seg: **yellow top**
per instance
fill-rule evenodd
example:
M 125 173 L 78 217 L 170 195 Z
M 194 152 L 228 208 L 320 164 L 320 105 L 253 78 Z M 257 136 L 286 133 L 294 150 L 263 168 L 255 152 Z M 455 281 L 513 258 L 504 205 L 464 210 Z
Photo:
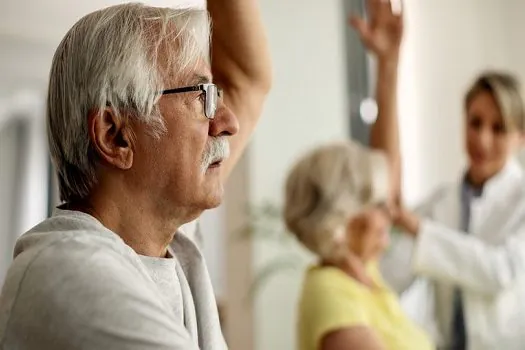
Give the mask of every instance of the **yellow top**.
M 336 267 L 311 267 L 306 274 L 299 306 L 298 332 L 299 350 L 319 350 L 322 338 L 330 332 L 343 328 L 363 325 L 372 328 L 381 339 L 386 349 L 391 350 L 427 350 L 434 349 L 427 335 L 412 322 L 404 313 L 394 292 L 390 290 L 382 279 L 376 265 L 372 264 L 369 269 L 370 276 L 378 287 L 372 290 L 361 284 Z

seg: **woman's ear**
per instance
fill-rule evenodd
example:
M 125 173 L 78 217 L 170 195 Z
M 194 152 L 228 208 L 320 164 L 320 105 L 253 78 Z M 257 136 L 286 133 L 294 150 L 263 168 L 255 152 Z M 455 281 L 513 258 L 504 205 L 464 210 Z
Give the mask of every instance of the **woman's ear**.
M 133 132 L 128 119 L 121 116 L 117 116 L 112 108 L 108 107 L 101 111 L 91 111 L 88 116 L 88 122 L 89 134 L 91 141 L 98 156 L 104 161 L 113 166 L 123 170 L 130 169 L 133 163 Z

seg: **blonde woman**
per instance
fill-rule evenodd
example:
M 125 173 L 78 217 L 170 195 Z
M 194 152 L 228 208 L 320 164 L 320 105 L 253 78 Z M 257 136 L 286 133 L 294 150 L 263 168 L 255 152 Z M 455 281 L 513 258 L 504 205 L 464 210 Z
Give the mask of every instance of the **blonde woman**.
M 523 171 L 514 156 L 524 142 L 525 112 L 519 84 L 515 77 L 503 72 L 486 72 L 476 79 L 465 97 L 465 142 L 468 164 L 455 183 L 442 187 L 414 212 L 401 208 L 395 221 L 407 234 L 392 247 L 381 266 L 385 277 L 398 292 L 410 291 L 414 285 L 416 275 L 430 280 L 433 293 L 428 303 L 432 304 L 434 311 L 427 319 L 429 326 L 437 330 L 437 340 L 443 349 L 464 350 L 491 350 L 495 349 L 516 350 L 525 348 L 525 209 L 525 179 Z M 381 144 L 390 149 L 387 154 L 398 155 L 399 144 L 386 142 L 396 135 L 392 133 Z M 399 174 L 398 160 L 389 162 L 392 172 Z
M 304 246 L 318 256 L 318 263 L 306 272 L 299 308 L 298 342 L 300 350 L 426 350 L 434 349 L 425 333 L 406 317 L 400 306 L 397 297 L 384 282 L 378 270 L 377 262 L 387 247 L 391 216 L 390 205 L 394 196 L 398 191 L 396 173 L 389 172 L 396 155 L 385 153 L 396 149 L 388 144 L 397 142 L 396 95 L 398 54 L 402 35 L 402 18 L 393 13 L 389 1 L 369 1 L 369 22 L 353 18 L 352 23 L 358 31 L 367 47 L 377 57 L 378 71 L 377 98 L 379 106 L 378 120 L 372 129 L 373 140 L 380 140 L 375 150 L 368 149 L 350 141 L 337 142 L 319 147 L 305 155 L 291 169 L 286 183 L 285 220 L 288 228 Z

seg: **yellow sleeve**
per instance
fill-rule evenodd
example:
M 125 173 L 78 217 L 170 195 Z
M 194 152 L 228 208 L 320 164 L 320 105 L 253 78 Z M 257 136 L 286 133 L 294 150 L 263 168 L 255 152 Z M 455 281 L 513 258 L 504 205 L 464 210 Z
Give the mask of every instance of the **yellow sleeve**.
M 322 274 L 322 275 L 310 280 L 305 291 L 303 302 L 304 311 L 303 316 L 308 318 L 307 322 L 311 339 L 314 344 L 319 344 L 324 336 L 333 331 L 344 328 L 360 325 L 368 325 L 367 315 L 363 306 L 363 300 L 359 300 L 359 293 L 354 290 L 351 284 L 344 280 L 345 276 L 341 276 L 329 274 Z

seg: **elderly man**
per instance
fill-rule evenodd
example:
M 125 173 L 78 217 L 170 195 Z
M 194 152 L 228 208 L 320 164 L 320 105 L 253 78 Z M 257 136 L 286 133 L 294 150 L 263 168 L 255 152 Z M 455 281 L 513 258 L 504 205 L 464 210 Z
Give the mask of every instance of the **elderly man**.
M 54 215 L 25 234 L 16 245 L 14 261 L 8 273 L 0 301 L 0 349 L 125 349 L 130 350 L 225 349 L 209 277 L 202 257 L 192 241 L 176 233 L 180 226 L 197 218 L 204 210 L 218 206 L 223 196 L 223 183 L 240 155 L 258 118 L 270 84 L 270 66 L 266 43 L 255 0 L 208 0 L 208 7 L 213 23 L 213 59 L 210 64 L 208 15 L 206 11 L 164 9 L 135 4 L 114 6 L 90 14 L 79 20 L 64 37 L 55 54 L 50 75 L 47 112 L 50 150 L 58 171 L 61 199 L 65 202 Z

